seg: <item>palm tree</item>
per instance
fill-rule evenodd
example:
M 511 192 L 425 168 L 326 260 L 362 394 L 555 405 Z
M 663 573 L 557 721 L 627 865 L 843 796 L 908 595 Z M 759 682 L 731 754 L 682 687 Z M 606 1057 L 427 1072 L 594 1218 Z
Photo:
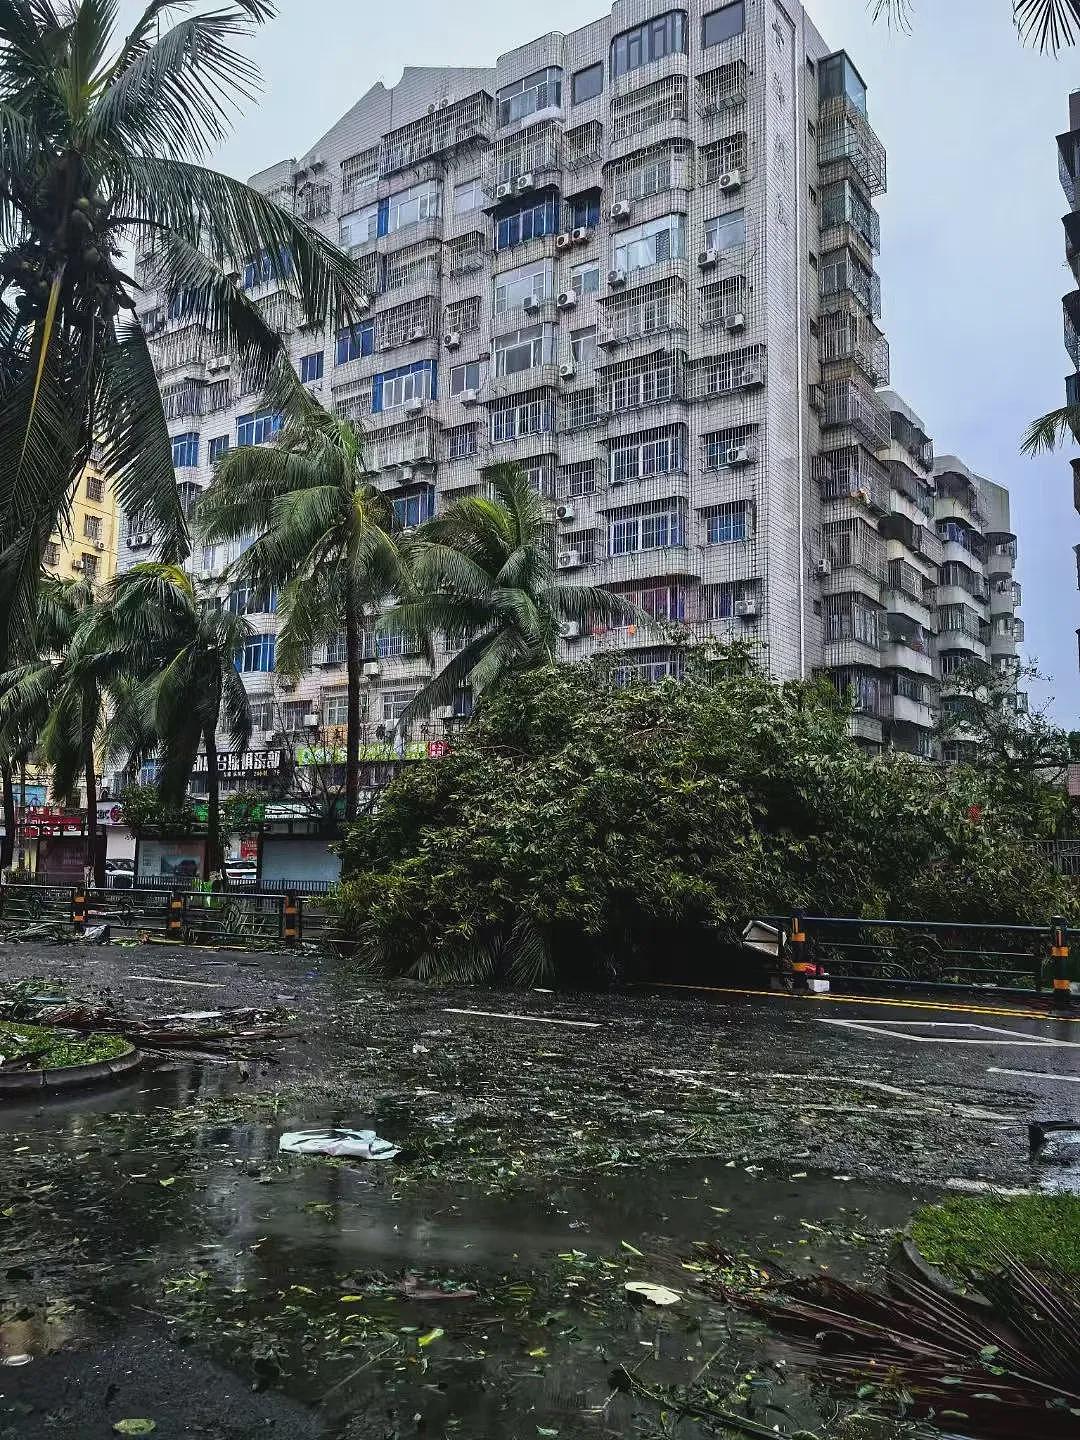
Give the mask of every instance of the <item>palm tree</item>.
M 372 484 L 364 463 L 361 437 L 351 423 L 328 413 L 296 380 L 294 372 L 283 367 L 268 397 L 285 419 L 274 444 L 233 449 L 218 465 L 213 484 L 201 498 L 195 519 L 200 533 L 208 542 L 234 540 L 255 530 L 261 534 L 233 567 L 235 583 L 263 592 L 277 590 L 280 627 L 275 664 L 286 676 L 299 677 L 315 644 L 344 633 L 347 665 L 346 818 L 356 817 L 359 795 L 363 630 L 407 580 L 393 533 L 395 522 L 392 506 Z
M 111 688 L 115 690 L 118 676 L 103 654 L 82 642 L 97 617 L 93 587 L 86 583 L 49 578 L 41 583 L 32 640 L 32 657 L 0 676 L 0 736 L 21 737 L 21 741 L 9 740 L 8 760 L 30 748 L 30 736 L 37 736 L 37 750 L 51 770 L 53 795 L 66 801 L 74 794 L 80 774 L 84 777 L 86 820 L 86 863 L 99 884 L 104 882 L 104 859 L 97 827 L 97 760 L 109 751 L 111 739 L 107 725 Z M 4 776 L 5 797 L 8 777 Z
M 470 686 L 475 697 L 510 673 L 544 668 L 554 664 L 561 626 L 570 620 L 585 626 L 648 620 L 637 608 L 604 588 L 569 584 L 558 580 L 554 564 L 554 534 L 540 498 L 517 465 L 503 464 L 484 472 L 493 492 L 492 498 L 470 497 L 453 502 L 443 514 L 422 525 L 407 553 L 413 591 L 385 615 L 380 627 L 418 639 L 430 654 L 436 633 L 462 639 L 462 648 L 417 694 L 403 717 L 404 721 L 449 704 L 463 687 Z
M 1055 53 L 1064 46 L 1072 45 L 1080 34 L 1080 0 L 1013 0 L 1012 7 L 1013 22 L 1024 43 L 1034 42 L 1040 50 Z M 909 27 L 915 5 L 913 0 L 873 0 L 872 14 L 874 19 L 882 18 L 902 29 Z
M 224 869 L 218 761 L 218 736 L 220 731 L 238 752 L 250 742 L 252 722 L 248 697 L 236 667 L 237 654 L 251 631 L 245 619 L 222 609 L 216 600 L 200 596 L 190 577 L 181 567 L 152 561 L 134 567 L 113 581 L 99 627 L 85 641 L 103 656 L 106 667 L 126 667 L 143 685 L 132 697 L 145 729 L 154 735 L 159 763 L 158 787 L 165 806 L 178 806 L 184 799 L 201 745 L 205 750 L 207 762 L 207 870 L 211 873 Z M 126 734 L 139 733 L 138 717 L 125 725 Z
M 159 539 L 161 559 L 180 560 L 189 546 L 176 486 L 168 431 L 146 338 L 135 319 L 134 283 L 120 267 L 126 247 L 148 256 L 152 279 L 192 321 L 205 325 L 212 352 L 231 352 L 256 386 L 264 383 L 284 345 L 237 283 L 237 267 L 246 257 L 261 256 L 310 324 L 348 322 L 363 288 L 356 266 L 317 231 L 249 187 L 200 163 L 226 135 L 237 101 L 253 98 L 258 69 L 232 45 L 276 12 L 270 0 L 232 0 L 204 13 L 184 14 L 162 32 L 162 20 L 195 9 L 199 0 L 147 0 L 133 31 L 114 45 L 120 0 L 0 0 L 0 448 L 0 669 L 11 667 L 18 637 L 31 629 L 43 546 L 65 510 L 97 436 L 99 465 L 126 510 L 145 512 Z

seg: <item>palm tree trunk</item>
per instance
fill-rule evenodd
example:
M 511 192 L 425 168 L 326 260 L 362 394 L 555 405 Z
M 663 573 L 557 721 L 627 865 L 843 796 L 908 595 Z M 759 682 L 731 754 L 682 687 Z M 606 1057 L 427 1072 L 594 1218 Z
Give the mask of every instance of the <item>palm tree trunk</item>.
M 359 794 L 361 707 L 361 674 L 360 613 L 354 588 L 350 582 L 347 589 L 345 615 L 347 663 L 346 791 L 345 804 L 346 819 L 350 821 L 357 817 Z
M 207 814 L 208 828 L 206 858 L 206 879 L 216 872 L 221 872 L 224 884 L 224 862 L 220 812 L 220 793 L 215 730 L 210 730 L 205 736 L 207 763 Z
M 5 759 L 0 762 L 0 778 L 2 778 L 4 835 L 0 848 L 0 870 L 6 870 L 12 866 L 15 851 L 16 809 L 11 763 Z
M 86 865 L 92 872 L 94 886 L 102 887 L 105 882 L 105 858 L 101 850 L 97 818 L 97 784 L 94 749 L 91 741 L 84 757 L 87 828 L 86 851 Z

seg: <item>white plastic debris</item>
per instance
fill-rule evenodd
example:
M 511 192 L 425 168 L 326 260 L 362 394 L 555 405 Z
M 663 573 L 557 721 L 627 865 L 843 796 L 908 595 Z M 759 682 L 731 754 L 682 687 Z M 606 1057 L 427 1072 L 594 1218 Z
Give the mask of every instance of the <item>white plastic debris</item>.
M 339 1129 L 315 1129 L 284 1133 L 279 1140 L 279 1152 L 369 1160 L 391 1160 L 400 1153 L 400 1148 L 381 1138 L 372 1130 Z
M 680 1301 L 681 1297 L 680 1293 L 668 1287 L 648 1282 L 634 1281 L 624 1284 L 624 1290 L 630 1294 L 654 1305 L 664 1307 L 676 1304 Z

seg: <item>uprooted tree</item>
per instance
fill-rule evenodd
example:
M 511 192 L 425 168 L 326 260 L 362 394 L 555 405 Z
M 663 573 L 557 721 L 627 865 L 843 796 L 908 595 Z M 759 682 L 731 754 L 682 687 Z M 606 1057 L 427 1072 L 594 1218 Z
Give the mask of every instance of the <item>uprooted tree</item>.
M 446 758 L 413 766 L 387 789 L 378 809 L 351 828 L 343 849 L 342 921 L 362 961 L 393 973 L 462 981 L 494 977 L 529 982 L 546 973 L 567 981 L 646 975 L 715 960 L 751 916 L 800 909 L 807 913 L 1039 923 L 1068 906 L 1059 881 L 1034 854 L 1032 809 L 994 768 L 945 767 L 902 755 L 871 756 L 848 737 L 845 706 L 824 682 L 773 683 L 736 655 L 694 660 L 687 680 L 620 689 L 601 665 L 558 667 L 512 679 L 490 698 Z M 1040 824 L 1051 824 L 1052 802 L 1039 810 Z

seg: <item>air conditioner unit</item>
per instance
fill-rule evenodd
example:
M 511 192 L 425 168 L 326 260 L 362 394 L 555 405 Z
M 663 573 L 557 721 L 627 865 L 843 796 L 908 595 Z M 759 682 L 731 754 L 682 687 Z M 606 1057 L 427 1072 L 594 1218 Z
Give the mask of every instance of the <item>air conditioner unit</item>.
M 726 453 L 726 464 L 730 466 L 738 466 L 750 463 L 754 457 L 749 445 L 731 446 Z
M 748 388 L 763 384 L 764 380 L 760 365 L 750 364 L 743 367 L 738 374 L 737 381 L 740 388 Z
M 80 560 L 76 560 L 72 562 L 71 569 L 76 572 L 81 572 L 84 568 L 84 562 Z
M 556 240 L 556 250 L 562 251 L 570 247 L 573 242 L 572 232 L 564 232 L 557 235 Z
M 826 578 L 832 574 L 832 561 L 828 558 L 822 558 L 816 562 L 814 569 L 816 577 L 820 579 Z
M 610 349 L 615 347 L 621 342 L 621 338 L 614 329 L 607 329 L 598 336 L 598 344 L 601 348 Z
M 414 470 L 412 464 L 402 464 L 400 472 L 400 477 L 403 483 L 408 483 L 412 481 L 414 477 Z
M 719 252 L 714 249 L 707 249 L 700 252 L 698 256 L 698 264 L 699 268 L 706 269 L 714 267 L 718 264 L 719 258 Z
M 560 637 L 566 640 L 573 640 L 581 637 L 582 632 L 580 623 L 576 621 L 565 621 L 560 623 L 559 630 Z
M 471 388 L 460 391 L 459 398 L 462 405 L 467 406 L 475 405 L 478 401 L 478 390 Z
M 527 295 L 522 302 L 522 309 L 527 312 L 535 312 L 540 310 L 542 304 L 540 297 L 533 295 Z
M 423 399 L 419 397 L 411 397 L 405 400 L 403 408 L 407 414 L 417 414 L 422 412 L 425 403 Z
M 730 333 L 738 333 L 744 331 L 746 324 L 746 320 L 744 312 L 733 312 L 728 314 L 724 318 L 724 328 Z
M 147 547 L 151 542 L 151 535 L 145 532 L 141 532 L 136 534 L 131 535 L 129 539 L 129 547 L 133 549 Z
M 573 521 L 576 515 L 575 508 L 572 503 L 563 503 L 556 506 L 556 516 L 560 521 L 567 522 Z
M 230 361 L 228 356 L 219 356 L 212 359 L 207 362 L 207 369 L 209 373 L 215 374 L 229 368 Z
M 410 328 L 406 338 L 408 343 L 424 340 L 427 336 L 427 332 L 424 326 L 418 325 Z
M 515 188 L 518 193 L 526 192 L 534 188 L 534 177 L 532 172 L 526 172 L 517 177 L 514 183 Z
M 625 201 L 618 201 L 611 205 L 609 211 L 609 219 L 612 221 L 628 220 L 632 214 L 632 202 L 623 200 Z
M 743 176 L 741 170 L 734 169 L 721 175 L 719 179 L 719 186 L 722 191 L 733 191 L 741 188 L 743 181 Z
M 627 277 L 625 270 L 615 268 L 609 271 L 608 278 L 608 284 L 610 288 L 616 288 L 625 285 Z
M 560 379 L 566 381 L 573 380 L 576 375 L 576 366 L 572 363 L 565 363 L 560 365 L 559 372 Z
M 446 96 L 439 101 L 439 109 L 448 109 L 451 103 L 450 97 Z
M 571 239 L 574 244 L 583 244 L 588 243 L 590 232 L 590 227 L 581 226 L 573 229 L 571 233 Z
M 561 570 L 566 570 L 580 568 L 582 564 L 582 559 L 579 551 L 568 551 L 564 552 L 560 552 L 557 557 L 557 568 Z
M 381 667 L 378 661 L 367 661 L 362 668 L 362 672 L 365 677 L 372 678 L 378 677 L 381 672 Z
M 105 542 L 97 539 L 94 543 L 95 549 L 99 552 L 104 552 L 106 548 Z
M 499 185 L 496 190 L 496 200 L 502 200 L 513 196 L 513 185 L 507 182 Z
M 756 599 L 744 599 L 735 603 L 734 609 L 736 617 L 742 619 L 751 619 L 756 617 L 758 612 L 758 608 Z
M 307 728 L 316 728 L 319 724 L 319 717 L 317 713 L 313 712 L 308 712 L 303 718 L 303 725 Z
M 557 304 L 560 309 L 570 309 L 575 307 L 578 302 L 578 296 L 576 291 L 572 289 L 558 293 Z
M 444 337 L 444 343 L 446 348 L 452 350 L 458 348 L 461 343 L 461 333 L 457 331 L 448 331 Z

